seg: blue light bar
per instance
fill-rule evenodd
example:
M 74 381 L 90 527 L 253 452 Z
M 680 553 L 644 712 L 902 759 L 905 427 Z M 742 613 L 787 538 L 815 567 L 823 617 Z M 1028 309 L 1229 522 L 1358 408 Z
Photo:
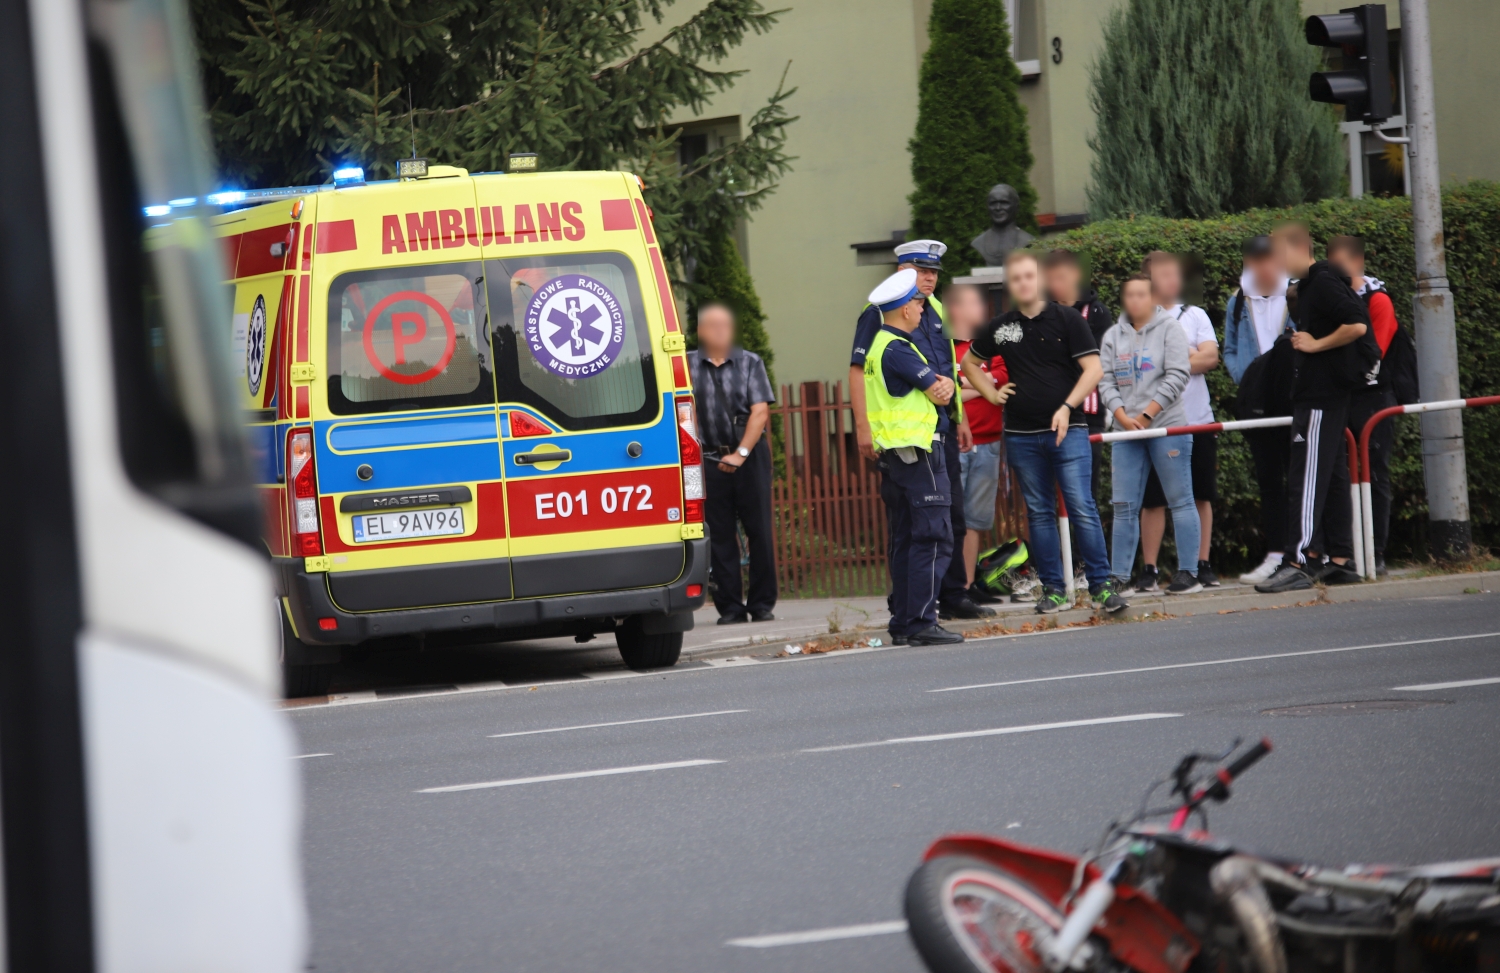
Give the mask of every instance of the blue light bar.
M 171 215 L 171 205 L 152 205 L 144 207 L 144 214 L 149 217 L 159 217 Z
M 360 167 L 346 167 L 334 171 L 333 176 L 334 186 L 340 188 L 348 186 L 363 185 L 365 181 L 364 170 Z
M 243 201 L 246 195 L 244 191 L 223 191 L 216 193 L 210 194 L 205 198 L 210 204 L 219 205 L 231 205 Z
M 168 206 L 179 208 L 191 207 L 197 204 L 197 197 L 186 197 L 177 199 L 169 200 Z

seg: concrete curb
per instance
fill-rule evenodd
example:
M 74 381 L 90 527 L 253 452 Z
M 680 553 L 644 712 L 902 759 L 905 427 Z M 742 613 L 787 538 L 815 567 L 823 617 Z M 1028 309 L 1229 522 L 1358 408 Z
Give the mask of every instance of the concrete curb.
M 1130 607 L 1117 616 L 1106 617 L 1092 610 L 1072 609 L 1049 616 L 1038 616 L 1030 604 L 994 606 L 1000 611 L 996 619 L 944 622 L 945 627 L 974 638 L 1051 629 L 1192 616 L 1389 599 L 1460 595 L 1477 591 L 1500 590 L 1500 572 L 1475 572 L 1438 575 L 1412 579 L 1396 579 L 1275 594 L 1259 594 L 1252 587 L 1231 582 L 1223 588 L 1188 596 L 1132 595 Z M 714 645 L 683 649 L 682 660 L 689 661 L 747 655 L 763 656 L 781 653 L 787 644 L 820 646 L 857 642 L 872 637 L 887 639 L 883 626 L 859 626 L 833 635 L 809 623 L 801 635 L 781 631 L 774 637 L 754 636 L 737 645 Z

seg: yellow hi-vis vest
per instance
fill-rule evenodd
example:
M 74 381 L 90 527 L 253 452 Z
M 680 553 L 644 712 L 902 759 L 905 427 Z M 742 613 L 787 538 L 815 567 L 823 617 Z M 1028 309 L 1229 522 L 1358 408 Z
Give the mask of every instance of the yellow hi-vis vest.
M 949 404 L 950 416 L 955 425 L 963 424 L 965 415 L 962 397 L 959 391 L 962 386 L 960 362 L 956 352 L 956 343 L 949 337 L 950 357 L 953 362 L 953 373 L 952 378 L 955 384 L 955 396 Z M 935 311 L 943 325 L 946 337 L 948 331 L 946 309 L 935 295 L 929 295 L 924 299 Z M 873 350 L 867 354 L 866 374 L 868 377 L 868 356 Z M 866 304 L 867 309 L 873 305 Z
M 864 371 L 867 415 L 874 444 L 881 450 L 910 446 L 930 451 L 938 422 L 938 414 L 934 405 L 921 390 L 914 388 L 902 397 L 894 397 L 888 390 L 883 372 L 883 356 L 887 347 L 894 342 L 905 342 L 925 364 L 926 359 L 911 341 L 881 329 L 877 334 L 866 357 Z

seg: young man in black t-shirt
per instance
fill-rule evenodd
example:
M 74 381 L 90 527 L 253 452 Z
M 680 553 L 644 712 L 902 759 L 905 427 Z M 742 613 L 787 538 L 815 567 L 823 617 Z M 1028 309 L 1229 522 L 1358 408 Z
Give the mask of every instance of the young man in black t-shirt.
M 1014 391 L 1005 402 L 1004 435 L 1008 463 L 1019 475 L 1026 503 L 1030 533 L 1029 548 L 1044 587 L 1036 602 L 1038 613 L 1054 613 L 1069 607 L 1061 558 L 1056 499 L 1060 488 L 1075 534 L 1094 604 L 1112 613 L 1127 606 L 1109 572 L 1107 549 L 1090 483 L 1093 461 L 1082 404 L 1094 392 L 1102 373 L 1098 350 L 1088 325 L 1078 311 L 1046 300 L 1035 254 L 1015 250 L 1005 258 L 1006 281 L 1013 309 L 977 331 L 961 365 L 971 385 L 993 404 L 1001 405 L 1001 395 L 981 364 L 999 355 L 1004 359 Z
M 1316 579 L 1328 584 L 1358 583 L 1360 576 L 1349 563 L 1353 552 L 1347 452 L 1345 438 L 1350 392 L 1362 381 L 1358 342 L 1371 340 L 1368 311 L 1342 272 L 1330 262 L 1313 260 L 1312 241 L 1305 227 L 1296 224 L 1279 227 L 1273 239 L 1288 275 L 1297 280 L 1292 391 L 1294 409 L 1288 482 L 1290 543 L 1285 564 L 1255 590 L 1270 593 L 1310 588 Z

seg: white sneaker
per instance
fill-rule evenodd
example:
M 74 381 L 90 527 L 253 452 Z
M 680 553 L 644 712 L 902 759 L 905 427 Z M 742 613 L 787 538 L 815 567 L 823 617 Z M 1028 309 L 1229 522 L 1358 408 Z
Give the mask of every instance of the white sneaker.
M 1252 585 L 1263 583 L 1271 577 L 1283 564 L 1283 556 L 1278 554 L 1268 554 L 1264 560 L 1258 567 L 1251 571 L 1240 575 L 1238 580 L 1242 583 Z

